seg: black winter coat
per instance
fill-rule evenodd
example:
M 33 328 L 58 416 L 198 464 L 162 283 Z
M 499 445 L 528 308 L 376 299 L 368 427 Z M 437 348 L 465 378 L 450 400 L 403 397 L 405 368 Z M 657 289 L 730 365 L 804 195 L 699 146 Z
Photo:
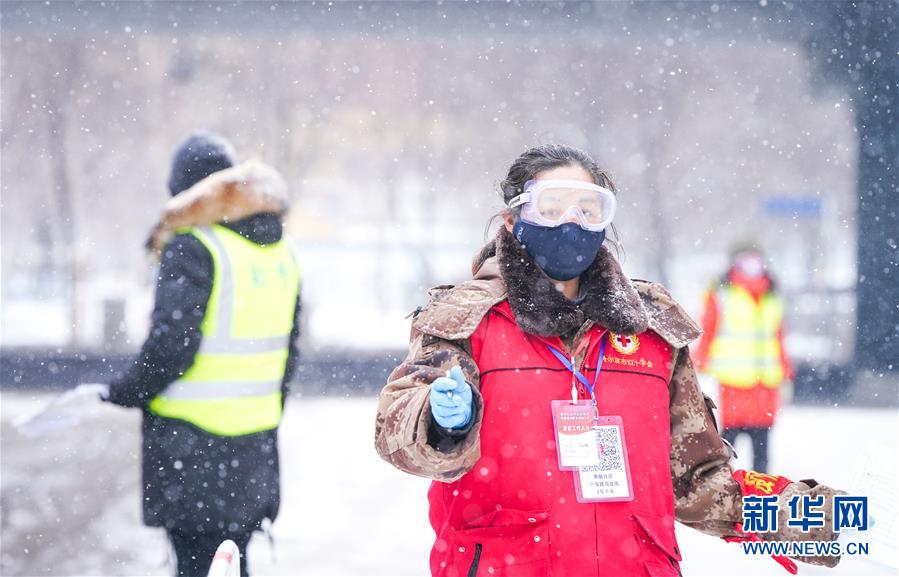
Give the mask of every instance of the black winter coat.
M 184 421 L 156 416 L 147 410 L 147 403 L 191 367 L 201 341 L 201 327 L 213 282 L 213 259 L 205 246 L 192 235 L 180 234 L 173 237 L 162 251 L 150 332 L 137 358 L 125 375 L 111 383 L 109 401 L 125 407 L 143 408 L 143 514 L 145 524 L 190 532 L 247 532 L 256 529 L 264 518 L 275 519 L 280 505 L 280 482 L 277 430 L 236 437 L 223 437 L 211 434 Z M 279 217 L 272 214 L 258 214 L 226 226 L 258 244 L 269 244 L 281 240 L 282 228 Z M 298 296 L 282 392 L 285 399 L 298 362 L 297 339 L 299 335 L 300 298 Z

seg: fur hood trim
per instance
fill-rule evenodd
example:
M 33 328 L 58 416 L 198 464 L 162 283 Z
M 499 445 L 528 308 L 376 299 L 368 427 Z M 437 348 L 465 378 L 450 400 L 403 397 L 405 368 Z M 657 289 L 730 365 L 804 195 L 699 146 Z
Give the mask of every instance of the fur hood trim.
M 148 250 L 158 257 L 159 253 L 178 228 L 204 226 L 220 222 L 234 222 L 261 213 L 271 213 L 282 215 L 288 211 L 290 203 L 286 181 L 275 169 L 257 160 L 251 160 L 234 167 L 214 173 L 187 190 L 171 198 L 166 205 L 146 244 Z
M 533 260 L 522 245 L 504 228 L 500 228 L 497 238 L 497 258 L 507 287 L 509 303 L 519 325 L 526 332 L 542 336 L 573 335 L 588 318 L 617 333 L 626 334 L 639 334 L 648 328 L 648 316 L 642 301 L 630 279 L 624 275 L 616 259 L 604 246 L 600 249 L 593 263 L 581 276 L 581 297 L 578 302 L 567 299 L 556 287 L 556 281 L 548 277 Z
M 427 334 L 449 340 L 463 340 L 471 335 L 490 308 L 507 299 L 517 322 L 524 332 L 544 336 L 570 335 L 589 319 L 619 334 L 637 334 L 652 329 L 674 348 L 683 348 L 700 336 L 701 330 L 663 286 L 652 282 L 628 279 L 615 258 L 605 247 L 601 249 L 592 265 L 582 276 L 582 299 L 577 303 L 570 301 L 555 288 L 555 284 L 533 261 L 522 246 L 504 229 L 500 229 L 496 238 L 485 245 L 476 256 L 472 265 L 474 279 L 457 286 L 445 285 L 430 290 L 430 301 L 417 315 L 412 328 Z

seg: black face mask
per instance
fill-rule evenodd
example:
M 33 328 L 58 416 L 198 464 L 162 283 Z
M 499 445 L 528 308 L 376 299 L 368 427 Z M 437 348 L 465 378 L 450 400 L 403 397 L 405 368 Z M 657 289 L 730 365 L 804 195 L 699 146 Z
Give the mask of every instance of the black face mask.
M 553 227 L 545 227 L 525 222 L 519 219 L 514 226 L 513 235 L 523 246 L 539 267 L 552 279 L 564 281 L 575 278 L 585 271 L 593 262 L 605 238 L 605 230 L 597 232 L 585 230 L 575 223 L 568 223 Z

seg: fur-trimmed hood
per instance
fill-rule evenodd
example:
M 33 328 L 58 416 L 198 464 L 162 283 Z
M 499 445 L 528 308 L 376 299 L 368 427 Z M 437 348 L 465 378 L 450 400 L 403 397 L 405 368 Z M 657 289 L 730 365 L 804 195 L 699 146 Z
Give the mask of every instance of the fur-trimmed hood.
M 275 169 L 257 160 L 251 160 L 234 167 L 214 173 L 168 201 L 146 244 L 148 250 L 157 256 L 176 230 L 183 227 L 208 225 L 220 222 L 234 222 L 260 213 L 286 214 L 290 205 L 286 181 Z
M 413 327 L 425 333 L 451 340 L 460 340 L 470 336 L 490 308 L 507 299 L 517 323 L 525 332 L 542 336 L 560 336 L 573 334 L 587 321 L 593 321 L 617 333 L 636 334 L 652 329 L 673 346 L 678 348 L 686 346 L 701 334 L 701 330 L 661 285 L 627 278 L 612 253 L 603 247 L 592 264 L 581 276 L 581 298 L 576 302 L 569 300 L 555 288 L 555 283 L 536 264 L 520 243 L 501 227 L 495 239 L 482 248 L 473 262 L 474 279 L 461 285 L 437 287 L 431 291 L 431 301 L 417 316 Z

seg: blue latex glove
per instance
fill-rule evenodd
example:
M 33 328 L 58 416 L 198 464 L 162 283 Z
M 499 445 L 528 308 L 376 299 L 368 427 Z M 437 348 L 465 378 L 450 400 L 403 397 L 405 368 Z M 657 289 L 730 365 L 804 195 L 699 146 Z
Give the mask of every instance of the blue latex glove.
M 430 407 L 435 420 L 440 426 L 449 429 L 461 429 L 468 425 L 472 416 L 472 393 L 471 386 L 465 381 L 460 366 L 455 366 L 448 373 L 446 377 L 441 377 L 432 382 L 430 393 Z

